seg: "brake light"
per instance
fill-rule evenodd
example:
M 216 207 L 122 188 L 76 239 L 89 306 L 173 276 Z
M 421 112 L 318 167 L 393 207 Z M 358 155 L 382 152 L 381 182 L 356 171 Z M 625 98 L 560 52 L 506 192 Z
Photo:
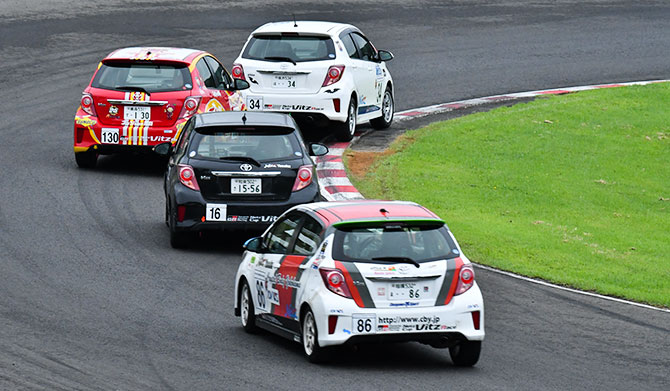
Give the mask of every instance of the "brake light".
M 197 96 L 190 96 L 185 99 L 181 113 L 179 118 L 186 118 L 190 117 L 196 113 L 201 101 L 201 97 Z
M 190 165 L 178 164 L 179 174 L 179 178 L 181 183 L 185 186 L 193 190 L 200 191 L 193 169 Z
M 328 333 L 330 334 L 334 334 L 336 328 L 338 317 L 337 315 L 329 315 L 328 320 Z
M 459 273 L 459 277 L 454 295 L 459 295 L 466 292 L 468 290 L 474 285 L 474 280 L 475 278 L 473 266 L 469 264 L 464 264 L 461 268 Z
M 91 95 L 88 93 L 82 93 L 81 102 L 81 107 L 83 111 L 90 115 L 96 115 L 93 103 L 93 99 Z
M 244 72 L 244 70 L 241 64 L 238 63 L 234 63 L 232 68 L 231 71 L 233 78 L 244 80 L 246 80 Z
M 177 221 L 179 222 L 183 222 L 185 218 L 186 206 L 184 205 L 178 205 L 177 208 Z
M 333 84 L 339 81 L 341 78 L 344 71 L 345 67 L 344 65 L 334 65 L 329 68 L 322 86 L 323 87 Z
M 304 165 L 299 168 L 292 190 L 294 192 L 302 189 L 306 187 L 312 183 L 313 175 L 313 167 L 310 165 Z
M 480 311 L 472 311 L 471 314 L 473 322 L 474 329 L 476 330 L 480 330 L 480 319 L 481 315 Z
M 338 269 L 324 268 L 320 268 L 319 270 L 325 285 L 331 291 L 336 294 L 346 298 L 353 298 L 346 283 L 345 278 L 342 272 Z

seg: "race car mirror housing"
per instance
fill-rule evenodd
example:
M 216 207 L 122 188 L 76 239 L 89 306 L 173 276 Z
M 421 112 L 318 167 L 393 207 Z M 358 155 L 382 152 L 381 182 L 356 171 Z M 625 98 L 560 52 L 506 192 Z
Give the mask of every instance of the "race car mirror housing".
M 313 156 L 322 156 L 327 154 L 329 150 L 327 146 L 323 144 L 319 143 L 311 143 L 310 146 L 310 155 Z
M 152 149 L 153 151 L 160 156 L 169 156 L 173 151 L 172 145 L 171 142 L 164 142 L 166 143 L 162 143 L 155 145 Z
M 249 89 L 250 85 L 246 80 L 238 79 L 233 79 L 233 81 L 227 90 L 233 90 L 231 91 Z
M 379 50 L 377 55 L 380 62 L 381 61 L 389 61 L 393 59 L 394 58 L 393 54 L 389 51 L 383 50 Z
M 249 239 L 244 243 L 243 248 L 246 250 L 253 252 L 263 252 L 264 248 L 262 240 L 262 237 L 254 237 L 250 239 Z

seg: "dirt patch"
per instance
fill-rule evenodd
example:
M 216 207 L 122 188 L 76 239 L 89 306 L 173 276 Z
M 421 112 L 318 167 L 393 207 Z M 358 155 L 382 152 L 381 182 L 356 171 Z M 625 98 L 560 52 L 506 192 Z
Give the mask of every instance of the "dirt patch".
M 363 179 L 371 167 L 379 160 L 392 154 L 392 150 L 388 149 L 380 152 L 372 151 L 363 151 L 347 150 L 345 153 L 346 166 L 350 175 L 356 179 Z

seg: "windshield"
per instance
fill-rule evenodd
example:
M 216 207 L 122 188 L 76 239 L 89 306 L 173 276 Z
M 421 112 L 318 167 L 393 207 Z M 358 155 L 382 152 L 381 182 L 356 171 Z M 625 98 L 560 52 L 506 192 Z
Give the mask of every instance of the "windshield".
M 392 262 L 406 258 L 419 263 L 428 261 L 458 257 L 459 253 L 445 226 L 441 225 L 390 225 L 385 226 L 349 228 L 345 227 L 336 229 L 333 253 L 334 258 L 345 261 L 384 262 Z
M 303 155 L 297 139 L 294 133 L 277 134 L 277 132 L 260 131 L 256 132 L 219 131 L 205 134 L 197 133 L 191 148 L 190 157 L 195 158 L 242 161 L 256 162 L 280 160 L 288 160 L 302 157 Z
M 328 60 L 335 58 L 335 50 L 333 42 L 329 37 L 321 36 L 300 36 L 294 35 L 290 36 L 282 35 L 261 35 L 252 37 L 242 56 L 244 58 L 260 60 L 279 61 L 298 62 Z
M 124 62 L 105 62 L 98 71 L 92 83 L 92 87 L 113 90 L 130 90 L 134 87 L 147 92 L 182 91 L 192 89 L 192 83 L 190 74 L 186 65 L 178 64 L 155 64 Z

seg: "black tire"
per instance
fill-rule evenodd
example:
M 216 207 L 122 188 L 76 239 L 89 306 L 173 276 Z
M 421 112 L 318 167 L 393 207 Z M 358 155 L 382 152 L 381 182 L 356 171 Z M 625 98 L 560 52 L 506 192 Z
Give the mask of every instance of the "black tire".
M 480 356 L 481 348 L 481 341 L 469 341 L 465 340 L 449 348 L 449 350 L 452 361 L 456 366 L 465 367 L 473 366 L 477 363 Z
M 85 152 L 75 152 L 75 160 L 79 168 L 94 168 L 96 165 L 98 157 L 98 154 L 92 151 Z
M 318 344 L 318 332 L 314 316 L 311 309 L 307 309 L 304 314 L 302 324 L 302 344 L 304 353 L 309 362 L 314 363 L 320 363 L 325 361 L 327 357 L 326 351 Z
M 176 211 L 171 210 L 169 214 L 169 221 L 170 243 L 172 248 L 177 249 L 182 249 L 187 248 L 189 243 L 193 236 L 190 232 L 176 231 Z
M 253 300 L 251 294 L 251 290 L 246 280 L 242 280 L 242 286 L 240 292 L 240 314 L 242 325 L 244 329 L 247 333 L 254 333 L 257 329 L 255 318 L 255 313 Z
M 384 94 L 382 101 L 382 116 L 370 120 L 370 123 L 373 128 L 379 130 L 389 128 L 393 120 L 394 114 L 394 104 L 393 95 L 391 89 L 387 87 Z
M 355 133 L 356 127 L 356 111 L 357 111 L 355 99 L 352 95 L 350 100 L 347 112 L 348 113 L 346 121 L 342 123 L 340 122 L 336 122 L 334 134 L 338 141 L 344 142 L 351 141 Z

